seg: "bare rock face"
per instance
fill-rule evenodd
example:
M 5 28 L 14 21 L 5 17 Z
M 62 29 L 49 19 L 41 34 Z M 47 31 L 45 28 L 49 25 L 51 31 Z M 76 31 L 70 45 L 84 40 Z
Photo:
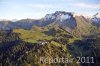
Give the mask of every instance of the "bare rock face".
M 60 11 L 56 11 L 56 12 L 51 14 L 47 14 L 43 19 L 44 20 L 43 25 L 48 25 L 52 23 L 56 24 L 54 25 L 60 25 L 58 26 L 68 31 L 72 30 L 73 28 L 74 30 L 77 25 L 75 18 L 74 18 L 72 13 L 70 12 Z
M 92 24 L 95 26 L 100 27 L 100 13 L 98 13 L 94 15 L 92 19 Z

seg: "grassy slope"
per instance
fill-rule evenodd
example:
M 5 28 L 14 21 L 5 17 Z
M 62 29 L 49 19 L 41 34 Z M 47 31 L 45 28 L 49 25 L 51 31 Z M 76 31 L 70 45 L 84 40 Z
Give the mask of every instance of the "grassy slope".
M 76 28 L 73 32 L 73 35 L 75 35 L 79 37 L 79 36 L 88 35 L 91 33 L 91 29 L 92 31 L 95 27 L 90 24 L 90 23 L 86 21 L 84 17 L 80 16 L 76 16 L 75 18 L 77 23 L 77 27 Z
M 12 32 L 19 33 L 20 33 L 20 38 L 27 42 L 29 42 L 33 43 L 37 42 L 37 40 L 41 39 L 45 39 L 49 40 L 52 39 L 52 36 L 47 36 L 40 31 L 36 30 L 37 31 L 29 30 L 20 29 L 16 29 Z

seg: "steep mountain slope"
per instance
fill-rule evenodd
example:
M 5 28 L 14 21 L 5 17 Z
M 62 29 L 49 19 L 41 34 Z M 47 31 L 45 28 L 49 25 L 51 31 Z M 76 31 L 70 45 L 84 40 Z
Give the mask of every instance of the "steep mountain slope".
M 91 31 L 94 30 L 95 27 L 92 25 L 91 24 L 88 19 L 87 19 L 83 16 L 75 16 L 76 21 L 77 25 L 75 31 L 74 29 L 74 33 L 77 33 L 79 35 L 85 35 L 90 34 Z

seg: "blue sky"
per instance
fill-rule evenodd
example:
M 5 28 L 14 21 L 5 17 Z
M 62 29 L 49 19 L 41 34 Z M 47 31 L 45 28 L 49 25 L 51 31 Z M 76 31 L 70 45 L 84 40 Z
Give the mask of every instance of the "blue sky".
M 90 16 L 98 12 L 100 12 L 100 0 L 0 0 L 0 19 L 20 19 L 31 18 L 36 19 L 41 18 L 45 16 L 45 14 L 52 13 L 56 11 L 63 11 L 70 12 L 81 13 L 85 15 L 89 15 Z

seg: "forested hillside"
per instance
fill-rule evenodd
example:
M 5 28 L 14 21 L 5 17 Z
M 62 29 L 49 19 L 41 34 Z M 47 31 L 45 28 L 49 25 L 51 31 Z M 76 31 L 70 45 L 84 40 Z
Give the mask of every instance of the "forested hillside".
M 50 30 L 51 31 L 49 32 L 47 31 L 46 31 L 43 33 L 41 33 L 41 36 L 38 35 L 38 33 L 34 33 L 34 30 L 33 33 L 27 30 L 18 29 L 22 31 L 18 31 L 20 32 L 13 30 L 15 31 L 9 30 L 11 31 L 0 31 L 0 61 L 1 59 L 0 64 L 2 66 L 67 66 L 65 65 L 70 66 L 99 66 L 100 64 L 100 55 L 99 51 L 100 53 L 99 45 L 100 37 L 98 36 L 89 36 L 85 38 L 81 39 L 77 39 L 73 36 L 67 33 L 63 33 L 65 32 L 62 30 L 56 32 L 56 30 L 55 29 L 55 34 L 53 34 L 49 33 L 52 31 L 54 32 L 54 29 Z M 75 59 L 71 62 L 67 63 L 50 63 L 52 64 L 46 63 L 42 63 L 44 62 L 39 63 L 41 57 L 50 58 L 57 58 L 55 57 L 62 58 L 60 57 L 66 58 L 66 57 L 70 59 Z M 90 63 L 85 63 L 87 62 L 81 63 L 77 63 L 79 64 L 75 63 L 79 60 L 78 59 L 77 57 L 91 57 L 95 58 L 93 60 L 94 63 L 91 62 L 91 58 L 90 61 Z M 43 39 L 39 38 L 40 37 L 42 37 L 42 34 L 46 34 L 52 38 L 48 39 L 48 37 Z M 37 36 L 37 39 L 34 39 L 34 36 L 32 36 L 30 38 L 29 34 L 34 35 L 35 35 L 36 38 Z M 26 41 L 27 38 L 31 40 L 32 41 Z M 24 35 L 25 33 L 25 37 Z

